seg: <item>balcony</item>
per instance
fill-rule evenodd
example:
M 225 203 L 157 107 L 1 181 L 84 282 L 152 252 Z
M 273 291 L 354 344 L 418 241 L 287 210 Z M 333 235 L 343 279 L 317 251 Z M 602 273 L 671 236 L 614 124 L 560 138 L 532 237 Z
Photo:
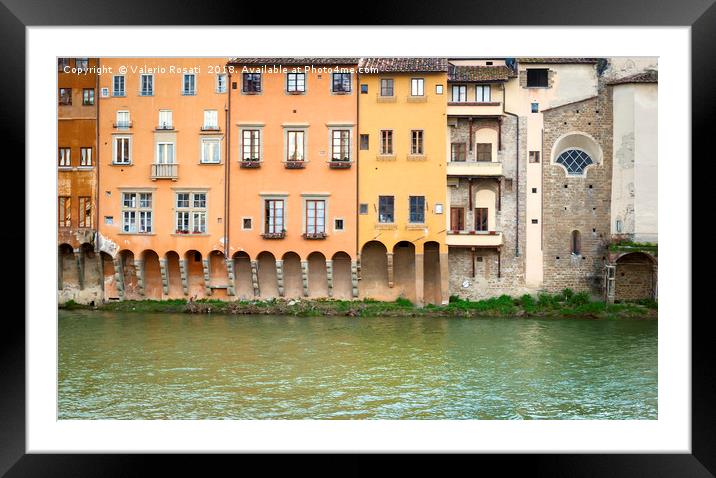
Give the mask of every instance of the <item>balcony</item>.
M 503 172 L 502 163 L 497 161 L 449 161 L 447 165 L 447 176 L 469 176 L 498 177 L 503 176 Z
M 501 102 L 452 102 L 448 102 L 447 112 L 449 116 L 502 116 L 503 114 Z
M 497 231 L 491 231 L 487 232 L 477 231 L 448 231 L 447 234 L 446 243 L 448 246 L 459 247 L 497 247 L 502 246 L 503 242 L 502 232 Z
M 301 169 L 305 168 L 305 164 L 309 161 L 301 160 L 286 160 L 288 161 L 283 161 L 286 169 Z
M 115 129 L 127 129 L 132 128 L 132 122 L 130 121 L 118 121 L 112 124 Z
M 156 130 L 160 130 L 164 131 L 165 130 L 170 130 L 168 131 L 174 130 L 174 126 L 171 124 L 166 123 L 162 123 L 156 127 Z
M 347 159 L 341 160 L 333 159 L 335 160 L 328 161 L 330 169 L 347 169 L 351 168 L 353 162 Z
M 240 168 L 249 169 L 256 169 L 261 167 L 261 165 L 262 161 L 257 159 L 251 159 L 247 158 L 245 159 L 240 161 Z
M 178 177 L 178 163 L 160 164 L 154 163 L 156 164 L 151 164 L 151 180 L 164 179 L 170 179 L 176 181 Z

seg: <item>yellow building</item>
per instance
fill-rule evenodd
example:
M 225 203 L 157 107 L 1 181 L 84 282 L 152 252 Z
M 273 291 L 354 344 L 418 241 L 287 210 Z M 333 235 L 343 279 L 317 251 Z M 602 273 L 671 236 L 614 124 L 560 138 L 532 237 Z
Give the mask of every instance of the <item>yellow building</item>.
M 447 223 L 446 159 L 448 152 L 445 126 L 447 109 L 447 60 L 442 58 L 362 58 L 359 70 L 360 93 L 358 100 L 359 128 L 359 234 L 360 269 L 359 290 L 361 296 L 390 301 L 402 296 L 415 303 L 448 303 L 448 271 L 446 237 Z

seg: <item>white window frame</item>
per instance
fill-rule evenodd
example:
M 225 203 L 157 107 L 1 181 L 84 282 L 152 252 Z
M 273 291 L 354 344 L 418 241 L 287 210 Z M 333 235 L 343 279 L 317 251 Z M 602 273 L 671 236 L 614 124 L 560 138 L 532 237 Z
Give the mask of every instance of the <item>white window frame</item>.
M 208 234 L 208 192 L 204 190 L 196 191 L 182 190 L 175 193 L 175 233 L 180 234 Z M 179 195 L 187 195 L 186 206 L 180 204 Z M 198 203 L 200 199 L 196 196 L 203 196 L 203 205 Z M 180 228 L 180 217 L 182 220 L 182 226 L 186 224 L 187 229 Z
M 254 131 L 258 132 L 258 157 L 254 159 L 253 157 L 249 159 L 254 160 L 261 161 L 263 156 L 263 146 L 262 142 L 263 136 L 263 129 L 260 127 L 246 127 L 244 128 L 240 128 L 240 137 L 241 141 L 240 146 L 240 161 L 244 161 L 246 160 L 244 143 L 245 139 L 245 133 Z
M 228 84 L 228 75 L 225 73 L 218 73 L 216 76 L 216 90 L 215 88 L 216 93 L 226 93 L 228 90 L 227 86 Z M 222 83 L 222 79 L 223 77 L 223 81 Z
M 221 164 L 221 138 L 217 137 L 207 137 L 201 139 L 201 164 Z M 216 160 L 209 160 L 207 157 L 207 151 L 206 146 L 210 143 L 215 143 L 216 145 L 217 156 L 218 156 Z
M 261 234 L 277 234 L 288 230 L 287 221 L 288 216 L 287 212 L 288 196 L 266 195 L 262 197 L 262 209 Z M 276 231 L 275 219 L 274 222 L 274 231 L 270 233 L 267 229 L 266 202 L 269 201 L 282 201 L 282 225 L 281 230 Z
M 59 147 L 58 150 L 58 167 L 63 168 L 67 168 L 71 167 L 71 147 Z
M 487 103 L 491 102 L 491 85 L 476 85 L 475 90 L 475 94 L 476 102 L 481 103 Z
M 197 93 L 196 74 L 192 73 L 186 73 L 182 75 L 182 85 L 181 92 L 182 90 L 182 95 L 187 96 L 195 96 Z M 188 77 L 193 77 L 192 87 L 191 91 L 186 89 L 186 81 Z
M 452 85 L 451 92 L 451 102 L 467 102 L 467 85 Z M 455 93 L 457 89 L 458 92 L 457 99 Z
M 158 123 L 159 129 L 173 129 L 173 110 L 159 110 L 159 119 Z M 162 121 L 162 117 L 164 114 L 166 120 L 167 115 L 168 117 L 168 121 Z
M 112 96 L 122 97 L 126 96 L 126 80 L 125 75 L 113 75 L 112 80 Z M 121 91 L 116 89 L 118 77 L 122 79 Z
M 112 164 L 125 165 L 132 164 L 132 140 L 131 136 L 127 135 L 113 135 L 113 149 Z M 128 162 L 117 162 L 117 147 L 119 139 L 127 140 L 127 156 Z
M 139 74 L 139 96 L 154 96 L 154 74 Z M 149 79 L 149 88 L 146 92 L 144 89 L 144 81 L 145 77 Z
M 306 93 L 306 76 L 305 72 L 290 72 L 286 74 L 286 91 L 290 93 Z M 290 89 L 291 87 L 291 75 L 295 76 L 294 83 L 294 89 Z M 299 90 L 299 76 L 302 77 L 302 85 Z
M 127 128 L 130 126 L 131 122 L 131 118 L 130 111 L 128 110 L 120 110 L 116 111 L 116 124 L 118 128 Z M 125 115 L 126 115 L 126 121 L 122 121 L 120 118 Z
M 145 191 L 122 191 L 121 198 L 121 231 L 125 234 L 153 234 L 153 193 Z M 130 205 L 127 205 L 127 199 L 132 199 Z M 147 198 L 150 204 L 145 203 Z
M 156 143 L 156 147 L 155 164 L 176 164 L 176 149 L 175 142 L 171 141 L 160 141 Z M 160 161 L 166 154 L 166 150 L 163 157 L 162 149 L 167 150 L 171 144 L 171 161 Z
M 425 78 L 411 78 L 411 96 L 424 96 L 424 90 Z
M 219 126 L 218 125 L 218 110 L 212 109 L 204 110 L 203 123 L 203 129 L 208 130 L 218 130 Z
M 284 150 L 284 155 L 283 162 L 289 162 L 290 141 L 291 133 L 301 133 L 303 137 L 302 158 L 301 160 L 290 160 L 293 162 L 308 162 L 308 128 L 294 127 L 286 127 L 284 130 L 284 141 L 285 145 Z
M 80 167 L 89 167 L 93 166 L 93 157 L 92 159 L 93 151 L 93 147 L 80 147 Z
M 328 214 L 328 198 L 324 196 L 316 197 L 311 196 L 303 198 L 303 213 L 304 217 L 303 224 L 303 232 L 306 234 L 326 234 L 327 230 Z M 322 226 L 319 227 L 317 220 L 319 216 L 313 217 L 313 230 L 309 232 L 309 225 L 310 219 L 308 213 L 308 202 L 322 203 Z
M 343 157 L 340 156 L 340 150 L 337 158 L 336 159 L 335 141 L 334 137 L 336 133 L 348 132 L 347 147 L 347 155 L 348 161 L 352 161 L 352 128 L 344 127 L 346 128 L 339 127 L 329 128 L 330 138 L 329 137 L 330 145 L 330 155 L 331 161 L 344 161 Z

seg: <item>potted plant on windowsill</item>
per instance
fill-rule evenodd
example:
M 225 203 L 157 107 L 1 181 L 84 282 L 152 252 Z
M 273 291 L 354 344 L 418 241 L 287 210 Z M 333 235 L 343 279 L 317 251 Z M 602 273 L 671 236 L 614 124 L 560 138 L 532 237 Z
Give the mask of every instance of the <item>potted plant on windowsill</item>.
M 327 236 L 325 232 L 317 232 L 313 233 L 304 233 L 303 236 L 304 239 L 313 240 L 325 239 Z

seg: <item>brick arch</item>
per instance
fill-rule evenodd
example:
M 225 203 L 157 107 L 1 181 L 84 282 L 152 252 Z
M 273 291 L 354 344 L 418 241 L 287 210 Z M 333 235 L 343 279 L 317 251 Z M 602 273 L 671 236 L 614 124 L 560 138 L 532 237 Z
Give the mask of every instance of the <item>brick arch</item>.
M 652 256 L 643 252 L 636 251 L 622 254 L 616 261 L 615 282 L 615 300 L 620 301 L 624 301 L 654 298 L 655 294 L 656 274 L 655 267 L 656 263 Z

